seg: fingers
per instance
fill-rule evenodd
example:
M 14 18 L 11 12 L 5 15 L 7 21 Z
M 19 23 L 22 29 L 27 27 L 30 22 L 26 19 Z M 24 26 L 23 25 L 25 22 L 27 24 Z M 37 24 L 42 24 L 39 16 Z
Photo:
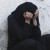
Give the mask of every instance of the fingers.
M 34 16 L 35 18 L 39 16 L 39 11 L 38 8 L 34 14 L 36 15 Z

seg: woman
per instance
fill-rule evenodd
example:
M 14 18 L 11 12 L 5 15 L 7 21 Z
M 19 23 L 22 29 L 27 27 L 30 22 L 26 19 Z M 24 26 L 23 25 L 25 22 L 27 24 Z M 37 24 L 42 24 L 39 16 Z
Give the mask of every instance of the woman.
M 30 2 L 26 2 L 18 6 L 16 10 L 15 11 L 10 14 L 12 15 L 9 15 L 8 20 L 8 46 L 7 50 L 43 50 L 44 49 L 41 43 L 40 44 L 41 32 L 39 26 L 39 21 L 38 17 L 39 13 L 37 6 Z

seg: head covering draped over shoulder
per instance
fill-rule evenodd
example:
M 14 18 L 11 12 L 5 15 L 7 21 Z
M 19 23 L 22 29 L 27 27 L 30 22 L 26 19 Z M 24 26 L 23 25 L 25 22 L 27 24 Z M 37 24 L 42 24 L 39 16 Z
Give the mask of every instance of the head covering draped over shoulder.
M 24 12 L 28 11 L 29 12 L 33 13 L 34 14 L 37 8 L 37 6 L 34 4 L 30 2 L 25 2 L 25 3 L 23 3 L 16 8 L 16 10 L 11 13 L 11 15 L 8 16 L 8 47 L 7 50 L 22 50 L 22 49 L 25 50 L 25 47 L 27 50 L 31 50 L 32 49 L 32 47 L 35 47 L 36 50 L 41 50 L 41 44 L 39 45 L 39 43 L 38 42 L 37 43 L 36 42 L 34 43 L 34 38 L 36 41 L 41 41 L 39 40 L 41 36 L 41 32 L 39 27 L 35 27 L 33 28 L 32 26 L 29 25 L 25 25 L 25 27 L 23 27 L 23 25 L 25 23 L 25 19 L 24 19 L 23 14 Z M 37 20 L 37 23 L 38 25 L 37 26 L 39 26 L 39 20 L 38 20 L 38 16 L 36 20 Z M 29 42 L 29 39 L 32 39 L 32 40 L 30 40 L 30 42 Z M 31 24 L 32 24 L 32 20 L 31 20 Z M 26 26 L 28 26 L 27 28 Z M 22 44 L 24 44 L 24 46 Z M 31 49 L 29 49 L 29 48 L 31 48 Z M 24 28 L 24 29 L 21 29 Z M 34 29 L 34 28 L 36 28 Z M 24 47 L 24 46 L 26 46 Z M 32 46 L 30 47 L 30 46 Z M 14 48 L 14 47 L 16 47 Z M 28 40 L 27 40 L 28 39 Z M 25 40 L 26 40 L 26 41 Z M 29 43 L 28 43 L 29 42 Z M 32 42 L 33 42 L 33 43 Z M 28 44 L 27 44 L 28 43 Z M 36 45 L 37 44 L 37 45 Z M 21 48 L 21 49 L 20 48 Z M 28 48 L 28 49 L 27 48 Z M 34 48 L 33 49 L 34 49 Z
M 21 25 L 23 25 L 25 20 L 23 16 L 23 13 L 27 11 L 33 13 L 34 14 L 36 10 L 37 9 L 38 9 L 36 5 L 30 2 L 26 2 L 24 3 L 23 3 L 16 8 L 16 10 L 11 13 L 14 17 L 17 22 L 18 20 L 19 25 L 23 26 Z M 38 23 L 39 26 L 39 21 L 37 21 Z M 32 19 L 31 22 L 32 24 Z

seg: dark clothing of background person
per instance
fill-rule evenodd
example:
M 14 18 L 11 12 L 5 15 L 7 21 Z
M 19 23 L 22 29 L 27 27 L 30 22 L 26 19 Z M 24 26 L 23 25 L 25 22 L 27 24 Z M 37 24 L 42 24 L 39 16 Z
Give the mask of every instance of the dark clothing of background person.
M 31 24 L 25 23 L 25 21 L 22 15 L 23 15 L 24 12 L 28 11 L 34 14 L 35 10 L 36 12 L 37 6 L 29 2 L 25 2 L 27 3 L 22 4 L 19 6 L 17 8 L 14 12 L 10 13 L 12 14 L 8 16 L 8 45 L 7 50 L 46 50 L 46 44 L 45 46 L 46 43 L 44 45 L 44 42 L 46 42 L 45 40 L 43 43 L 43 37 L 42 35 L 41 37 L 41 32 L 39 26 L 39 21 L 38 17 L 36 18 L 37 22 L 37 26 L 35 26 Z M 45 37 L 48 36 L 47 34 Z M 32 22 L 32 21 L 31 20 L 31 22 Z M 49 44 L 49 46 L 50 46 L 50 45 Z M 49 50 L 49 49 L 48 48 L 48 50 Z

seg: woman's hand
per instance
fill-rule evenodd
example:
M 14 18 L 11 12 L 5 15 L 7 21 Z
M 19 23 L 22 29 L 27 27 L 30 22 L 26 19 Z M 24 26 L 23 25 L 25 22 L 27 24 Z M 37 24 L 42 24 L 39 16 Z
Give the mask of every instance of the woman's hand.
M 39 15 L 39 11 L 38 8 L 34 14 L 36 15 L 33 17 L 33 23 L 36 27 L 37 25 L 37 20 L 36 19 Z
M 33 14 L 35 14 L 34 18 L 37 18 L 39 15 L 39 10 L 37 9 L 35 13 Z

